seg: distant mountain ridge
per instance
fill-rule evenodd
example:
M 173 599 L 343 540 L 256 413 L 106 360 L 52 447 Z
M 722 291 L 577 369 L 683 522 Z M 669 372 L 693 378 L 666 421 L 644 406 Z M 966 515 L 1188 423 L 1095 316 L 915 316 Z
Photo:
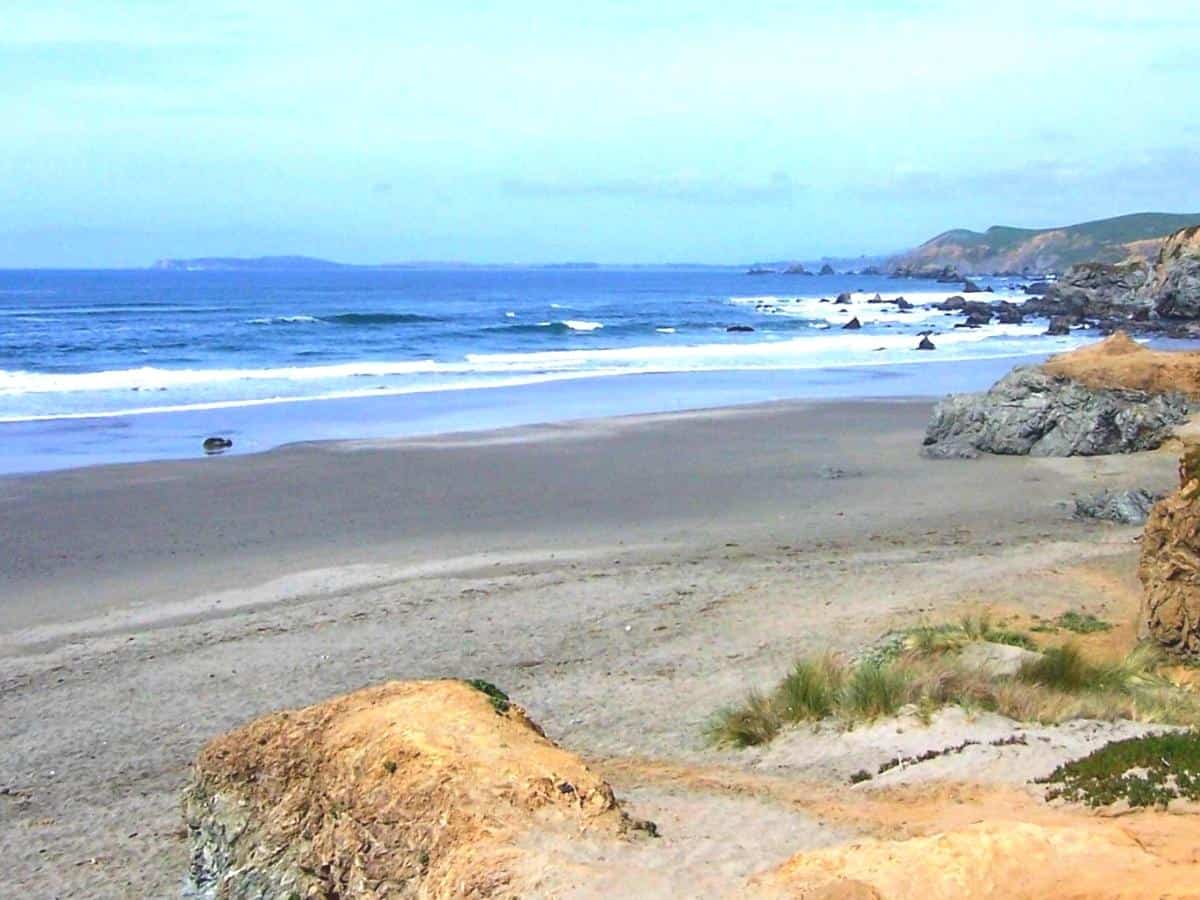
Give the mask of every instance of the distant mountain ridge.
M 1085 262 L 1116 263 L 1135 260 L 1152 261 L 1165 237 L 1183 228 L 1200 224 L 1200 214 L 1138 213 L 1061 227 L 1037 229 L 995 226 L 982 233 L 963 229 L 950 230 L 893 259 L 890 268 L 901 275 L 951 268 L 962 274 L 1063 272 L 1073 264 Z
M 568 262 L 533 264 L 477 263 L 458 261 L 414 261 L 399 263 L 363 264 L 344 263 L 306 256 L 280 255 L 257 257 L 221 257 L 165 258 L 156 260 L 149 268 L 164 271 L 290 272 L 348 270 L 494 270 L 527 269 L 554 270 L 641 269 L 669 269 L 702 270 L 739 268 L 733 265 L 692 263 L 632 264 L 606 264 L 591 262 Z

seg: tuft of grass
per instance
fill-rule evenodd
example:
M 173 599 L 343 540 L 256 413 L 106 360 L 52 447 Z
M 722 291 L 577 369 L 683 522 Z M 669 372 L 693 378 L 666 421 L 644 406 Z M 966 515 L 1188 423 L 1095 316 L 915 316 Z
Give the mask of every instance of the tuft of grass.
M 1087 634 L 1108 631 L 1115 627 L 1110 623 L 1101 619 L 1090 613 L 1083 613 L 1071 610 L 1062 614 L 1054 622 L 1061 628 L 1079 634 Z
M 782 721 L 771 699 L 756 691 L 751 691 L 741 706 L 728 707 L 719 711 L 710 722 L 706 729 L 706 736 L 711 744 L 744 748 L 768 743 L 780 732 Z
M 511 706 L 511 701 L 507 694 L 495 685 L 483 679 L 470 679 L 466 683 L 487 696 L 496 712 L 501 715 L 507 713 Z
M 1047 649 L 1039 659 L 1022 666 L 1019 678 L 1031 683 L 1065 692 L 1073 692 L 1096 687 L 1099 679 L 1099 672 L 1085 661 L 1077 646 L 1069 645 Z
M 855 667 L 847 679 L 841 697 L 840 710 L 844 717 L 852 721 L 863 720 L 868 721 L 893 714 L 908 701 L 911 673 L 907 668 L 896 662 L 886 663 L 863 663 Z
M 814 658 L 799 661 L 779 685 L 773 697 L 774 706 L 783 720 L 791 723 L 818 720 L 830 717 L 834 712 L 845 683 L 845 666 L 829 653 Z
M 1088 756 L 1059 767 L 1040 783 L 1052 785 L 1046 796 L 1097 807 L 1108 806 L 1123 801 L 1134 807 L 1156 806 L 1164 808 L 1174 799 L 1200 800 L 1200 734 L 1193 732 L 1157 735 L 1111 742 Z

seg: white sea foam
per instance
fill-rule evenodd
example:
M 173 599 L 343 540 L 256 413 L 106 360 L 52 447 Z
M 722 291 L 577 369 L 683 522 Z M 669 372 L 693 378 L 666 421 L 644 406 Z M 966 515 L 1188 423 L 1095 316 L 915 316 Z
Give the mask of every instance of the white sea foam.
M 563 320 L 561 324 L 573 330 L 587 332 L 598 330 L 604 327 L 603 323 L 591 321 L 579 320 Z
M 664 334 L 672 334 L 676 333 L 677 329 L 673 327 L 658 327 L 654 329 L 656 332 Z
M 259 317 L 248 320 L 249 324 L 263 325 L 280 324 L 307 324 L 321 322 L 319 318 L 309 315 L 290 315 L 286 316 Z

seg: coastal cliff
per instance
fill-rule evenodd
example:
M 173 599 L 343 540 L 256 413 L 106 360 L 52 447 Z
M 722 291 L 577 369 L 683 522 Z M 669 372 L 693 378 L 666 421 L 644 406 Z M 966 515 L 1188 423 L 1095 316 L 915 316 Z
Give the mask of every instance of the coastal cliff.
M 1003 273 L 1022 274 L 1066 271 L 1072 265 L 1086 262 L 1117 263 L 1154 260 L 1165 237 L 1180 229 L 1200 224 L 1200 214 L 1141 213 L 1061 227 L 1036 229 L 994 226 L 981 233 L 964 229 L 955 229 L 936 236 L 892 261 L 892 271 L 901 275 L 936 274 L 948 268 L 960 274 Z

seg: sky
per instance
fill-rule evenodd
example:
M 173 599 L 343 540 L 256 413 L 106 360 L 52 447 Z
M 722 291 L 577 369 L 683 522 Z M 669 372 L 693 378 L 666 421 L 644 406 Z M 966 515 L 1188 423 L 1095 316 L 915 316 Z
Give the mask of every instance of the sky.
M 956 2 L 723 2 L 543 0 L 345 0 L 323 4 L 276 0 L 0 0 L 0 267 L 142 266 L 164 256 L 304 254 L 352 262 L 467 260 L 486 262 L 743 262 L 892 253 L 953 227 L 1049 226 L 1138 211 L 1200 212 L 1200 3 L 1162 0 L 1147 5 L 1103 0 Z

